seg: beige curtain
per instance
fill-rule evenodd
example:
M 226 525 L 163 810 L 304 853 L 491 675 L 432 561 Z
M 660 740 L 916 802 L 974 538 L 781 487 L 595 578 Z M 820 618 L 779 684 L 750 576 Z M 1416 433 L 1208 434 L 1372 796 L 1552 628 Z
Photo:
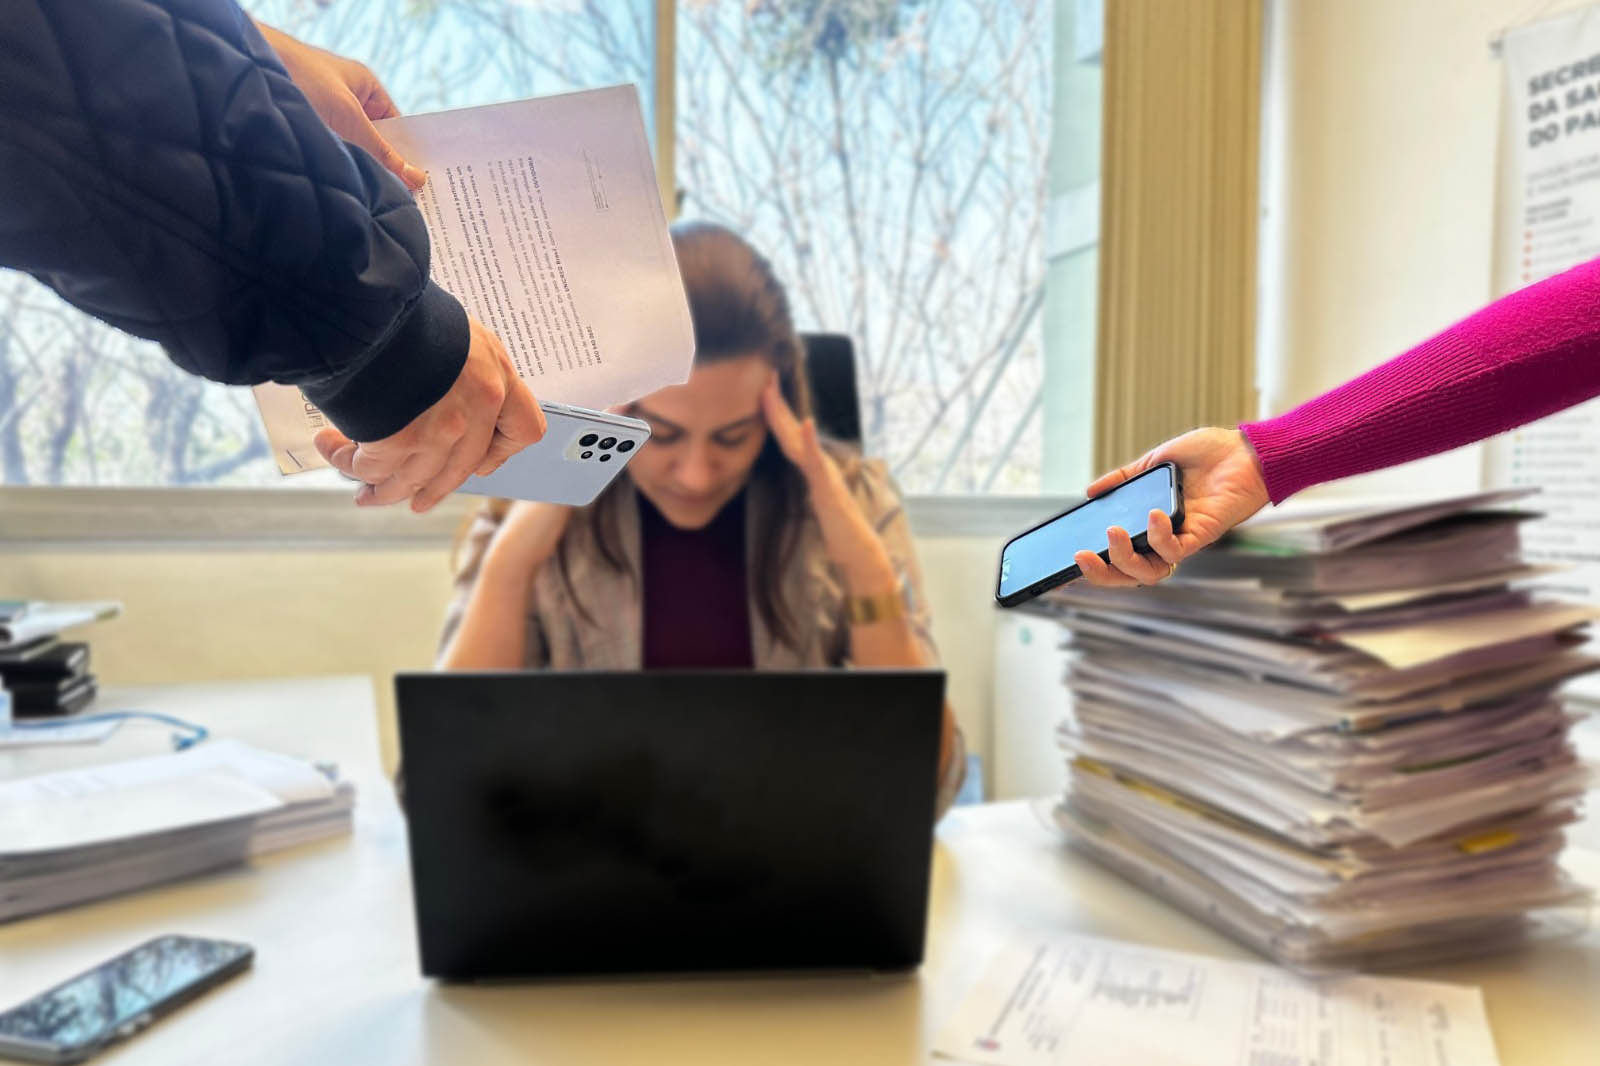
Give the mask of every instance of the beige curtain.
M 1107 0 L 1105 8 L 1101 245 L 1096 393 L 1096 468 L 1107 469 L 1190 427 L 1209 424 L 1233 425 L 1255 414 L 1254 359 L 1258 161 L 1263 0 Z
M 675 171 L 676 69 L 676 0 L 655 0 L 654 11 L 655 43 L 653 61 L 654 131 L 656 163 L 659 190 L 668 223 L 674 221 L 679 213 Z

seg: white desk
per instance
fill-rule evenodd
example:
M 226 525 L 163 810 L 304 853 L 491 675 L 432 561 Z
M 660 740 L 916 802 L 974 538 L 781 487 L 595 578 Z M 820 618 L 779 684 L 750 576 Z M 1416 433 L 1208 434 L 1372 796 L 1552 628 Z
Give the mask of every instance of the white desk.
M 241 939 L 257 946 L 256 967 L 103 1057 L 105 1063 L 214 1066 L 267 1063 L 307 1066 L 536 1063 L 664 1066 L 785 1063 L 830 1066 L 926 1063 L 931 1034 L 1011 929 L 1056 928 L 1229 957 L 1251 957 L 1237 946 L 1064 849 L 1022 803 L 957 810 L 941 824 L 935 864 L 928 961 L 917 975 L 568 983 L 486 987 L 442 986 L 420 978 L 415 954 L 403 822 L 379 770 L 373 701 L 366 678 L 133 690 L 108 693 L 101 706 L 158 708 L 256 743 L 308 757 L 337 760 L 360 791 L 355 835 L 278 854 L 251 866 L 126 897 L 0 926 L 0 1005 L 6 1006 L 152 935 L 173 932 Z M 1418 971 L 1415 976 L 1482 984 L 1505 1066 L 1595 1066 L 1600 1053 L 1600 931 L 1578 941 L 1553 943 L 1519 954 Z M 0 753 L 0 778 L 166 749 L 168 729 L 129 725 L 103 746 Z

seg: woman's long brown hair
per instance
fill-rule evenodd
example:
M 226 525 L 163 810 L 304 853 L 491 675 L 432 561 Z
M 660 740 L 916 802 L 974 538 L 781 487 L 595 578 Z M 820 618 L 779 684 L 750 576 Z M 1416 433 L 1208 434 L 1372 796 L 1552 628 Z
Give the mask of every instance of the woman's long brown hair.
M 787 294 L 768 261 L 731 230 L 712 223 L 692 222 L 673 225 L 672 237 L 686 293 L 696 341 L 694 364 L 702 366 L 751 355 L 760 356 L 776 370 L 783 396 L 801 419 L 811 412 L 802 344 L 794 327 Z M 782 576 L 792 561 L 805 504 L 805 481 L 770 436 L 749 474 L 771 490 L 748 499 L 751 515 L 748 576 L 756 609 L 768 631 L 780 642 L 794 644 L 795 622 L 784 607 L 780 592 Z M 556 552 L 556 562 L 563 583 L 582 617 L 594 621 L 571 577 L 568 552 L 582 549 L 594 552 L 610 569 L 628 574 L 638 586 L 642 576 L 630 570 L 621 541 L 619 510 L 623 496 L 619 478 L 590 505 L 575 511 Z M 491 500 L 484 506 L 498 522 L 509 507 L 509 500 Z

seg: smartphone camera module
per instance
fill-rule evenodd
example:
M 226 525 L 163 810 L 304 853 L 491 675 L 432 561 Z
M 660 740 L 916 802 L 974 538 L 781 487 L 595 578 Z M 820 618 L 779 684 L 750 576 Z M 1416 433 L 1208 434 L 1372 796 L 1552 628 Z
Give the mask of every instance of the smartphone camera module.
M 587 433 L 580 438 L 579 442 L 580 446 L 587 448 L 592 447 L 599 439 L 597 434 L 593 433 Z
M 592 458 L 595 453 L 591 450 L 584 450 L 581 454 L 581 458 L 586 460 Z
M 616 446 L 617 442 L 616 438 L 612 437 L 606 437 L 600 440 L 599 447 L 603 450 L 609 450 Z
M 617 452 L 626 453 L 630 451 L 634 448 L 635 444 L 634 440 L 624 439 L 617 444 Z

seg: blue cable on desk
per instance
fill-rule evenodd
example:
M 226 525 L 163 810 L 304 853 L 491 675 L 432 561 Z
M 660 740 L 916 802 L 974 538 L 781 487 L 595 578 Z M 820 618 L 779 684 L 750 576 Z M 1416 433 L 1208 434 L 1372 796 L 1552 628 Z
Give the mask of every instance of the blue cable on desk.
M 174 750 L 182 751 L 199 743 L 209 737 L 209 731 L 203 726 L 158 712 L 132 710 L 101 712 L 46 721 L 12 721 L 11 729 L 47 730 L 108 721 L 149 720 L 172 726 L 185 732 L 175 732 L 172 737 Z

